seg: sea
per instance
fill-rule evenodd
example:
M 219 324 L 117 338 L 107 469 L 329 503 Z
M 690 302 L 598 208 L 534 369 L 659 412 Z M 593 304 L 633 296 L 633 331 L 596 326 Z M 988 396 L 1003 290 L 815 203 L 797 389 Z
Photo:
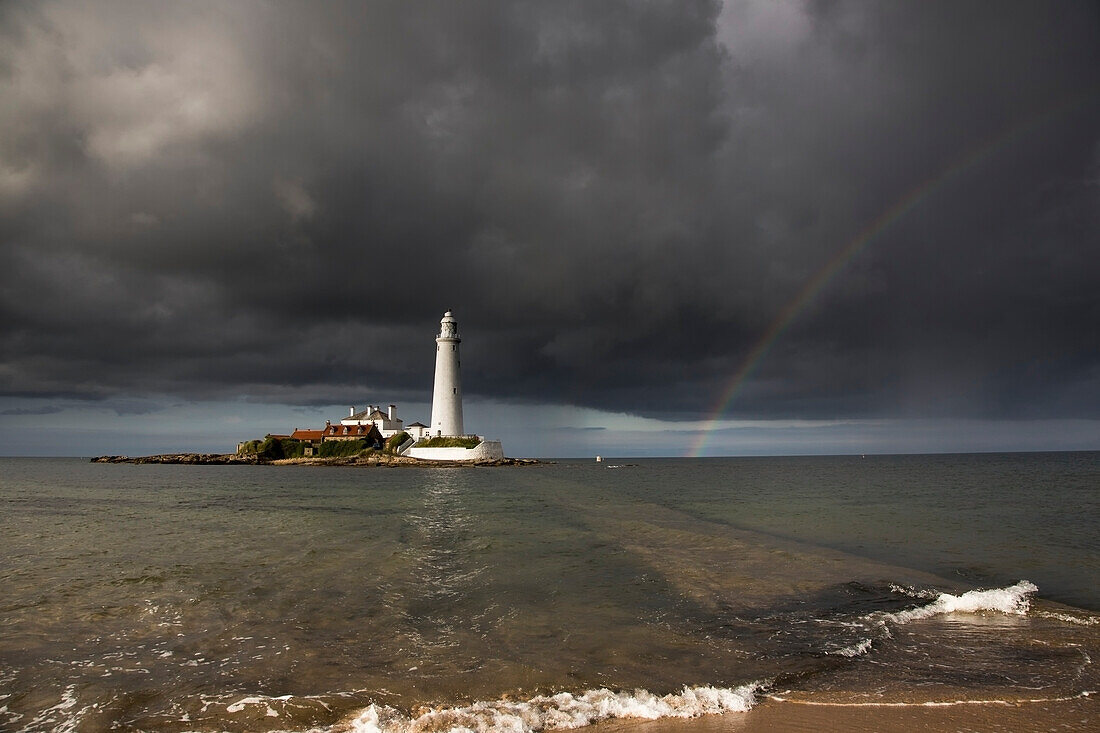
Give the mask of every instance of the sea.
M 751 458 L 562 460 L 530 466 L 476 468 L 138 465 L 89 463 L 87 459 L 0 458 L 0 731 L 517 731 L 582 727 L 607 721 L 744 715 L 755 706 L 791 702 L 876 706 L 1058 703 L 1096 699 L 1100 682 L 1100 452 L 1058 453 Z

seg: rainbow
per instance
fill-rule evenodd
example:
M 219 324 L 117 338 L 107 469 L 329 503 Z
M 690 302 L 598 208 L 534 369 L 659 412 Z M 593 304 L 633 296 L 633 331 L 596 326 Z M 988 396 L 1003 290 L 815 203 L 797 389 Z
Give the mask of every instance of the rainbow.
M 695 440 L 685 456 L 700 457 L 719 421 L 750 375 L 754 372 L 773 346 L 798 316 L 845 266 L 887 229 L 914 209 L 940 187 L 1010 143 L 1020 138 L 1052 118 L 1066 113 L 1098 93 L 1094 87 L 1073 96 L 1050 109 L 1034 114 L 1006 127 L 996 135 L 980 143 L 911 189 L 862 229 L 810 278 L 792 300 L 783 307 L 754 345 L 724 388 Z

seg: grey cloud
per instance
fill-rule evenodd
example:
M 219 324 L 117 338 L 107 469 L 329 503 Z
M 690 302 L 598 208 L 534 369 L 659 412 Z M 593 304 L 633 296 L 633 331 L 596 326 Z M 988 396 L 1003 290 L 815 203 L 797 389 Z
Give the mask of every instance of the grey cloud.
M 39 415 L 54 414 L 62 411 L 63 408 L 53 405 L 46 405 L 48 406 L 25 408 L 12 408 L 0 410 L 0 415 L 7 416 L 20 416 Z
M 744 416 L 993 415 L 1076 417 L 1100 408 L 1100 267 L 1094 254 L 1100 223 L 1100 19 L 1090 4 L 743 2 L 402 3 L 261 5 L 249 3 L 5 4 L 0 13 L 0 184 L 0 376 L 0 394 L 100 398 L 137 394 L 216 399 L 245 395 L 297 404 L 341 403 L 364 389 L 417 400 L 430 388 L 432 336 L 442 309 L 455 307 L 463 326 L 466 392 L 508 400 L 558 402 L 690 419 L 707 413 L 777 318 L 862 230 L 916 191 L 915 201 L 809 300 L 761 360 L 730 409 Z

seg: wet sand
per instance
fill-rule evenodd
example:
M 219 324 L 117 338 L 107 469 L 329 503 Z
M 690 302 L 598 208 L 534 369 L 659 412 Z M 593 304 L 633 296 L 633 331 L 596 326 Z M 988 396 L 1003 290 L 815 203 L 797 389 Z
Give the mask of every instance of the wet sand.
M 687 720 L 665 719 L 655 721 L 617 720 L 597 724 L 593 733 L 763 733 L 773 731 L 838 731 L 899 733 L 917 730 L 948 731 L 1100 731 L 1100 701 L 1095 695 L 1068 700 L 1033 702 L 978 702 L 946 704 L 900 705 L 894 706 L 821 703 L 810 701 L 781 701 L 765 697 L 749 712 L 707 716 Z

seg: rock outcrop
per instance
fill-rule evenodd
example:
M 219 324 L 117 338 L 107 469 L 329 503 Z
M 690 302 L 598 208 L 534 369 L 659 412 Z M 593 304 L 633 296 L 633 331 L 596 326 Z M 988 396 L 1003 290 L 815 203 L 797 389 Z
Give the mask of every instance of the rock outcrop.
M 431 467 L 483 467 L 506 466 L 531 466 L 543 463 L 534 459 L 524 459 L 506 458 L 482 461 L 448 461 L 422 460 L 410 457 L 370 452 L 365 455 L 345 457 L 310 457 L 270 460 L 251 454 L 214 454 L 194 453 L 164 454 L 138 457 L 118 456 L 101 456 L 90 459 L 95 463 L 164 464 L 207 465 L 280 465 L 337 466 L 376 466 L 387 467 L 408 466 Z

